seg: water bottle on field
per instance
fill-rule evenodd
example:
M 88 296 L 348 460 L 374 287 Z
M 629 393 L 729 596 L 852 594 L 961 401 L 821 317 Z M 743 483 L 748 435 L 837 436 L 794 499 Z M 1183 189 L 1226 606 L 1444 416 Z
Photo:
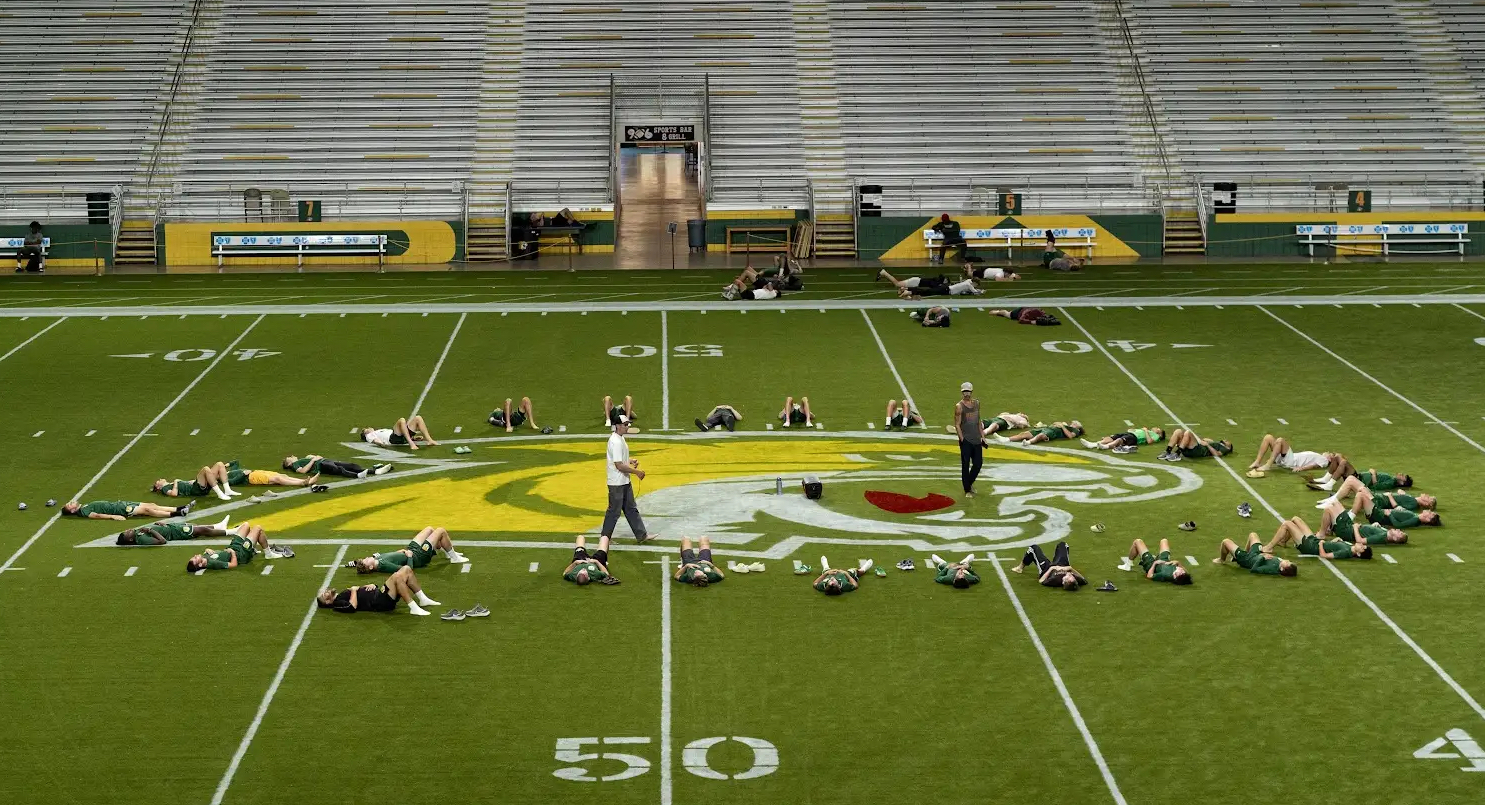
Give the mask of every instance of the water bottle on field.
M 783 495 L 783 484 L 781 476 L 776 478 L 776 495 Z

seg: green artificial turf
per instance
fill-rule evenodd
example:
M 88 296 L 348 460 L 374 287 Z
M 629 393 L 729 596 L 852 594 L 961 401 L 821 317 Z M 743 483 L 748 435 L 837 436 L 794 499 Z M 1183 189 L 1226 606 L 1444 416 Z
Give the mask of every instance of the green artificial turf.
M 1377 267 L 1108 268 L 991 288 L 1031 304 L 1047 297 L 1444 292 L 1414 304 L 1295 303 L 1052 307 L 1063 327 L 1020 327 L 963 304 L 949 331 L 922 329 L 897 309 L 715 304 L 722 273 L 22 277 L 0 285 L 0 480 L 0 641 L 2 802 L 112 803 L 292 803 L 390 798 L 449 803 L 667 803 L 1028 802 L 1233 803 L 1474 802 L 1485 776 L 1461 772 L 1469 758 L 1415 758 L 1415 752 L 1454 729 L 1485 738 L 1480 529 L 1479 474 L 1485 454 L 1485 305 L 1453 302 L 1479 268 L 1429 263 L 1379 277 Z M 308 452 L 370 464 L 387 456 L 356 444 L 353 428 L 386 425 L 417 410 L 445 445 L 398 454 L 391 475 L 248 505 L 203 499 L 193 521 L 258 520 L 299 556 L 196 577 L 182 571 L 195 546 L 104 548 L 115 523 L 52 518 L 45 499 L 150 499 L 149 482 L 231 458 L 259 470 Z M 1419 528 L 1369 562 L 1301 560 L 1298 579 L 1261 577 L 1212 563 L 1222 538 L 1272 537 L 1276 514 L 1319 522 L 1315 494 L 1286 472 L 1242 476 L 1264 433 L 1287 435 L 1299 449 L 1344 451 L 1358 466 L 1408 472 L 1441 501 L 1444 529 Z M 1187 426 L 1238 445 L 1230 461 L 1156 462 L 1154 447 L 1117 457 L 1060 441 L 1049 451 L 991 444 L 974 499 L 960 496 L 956 445 L 945 431 L 962 381 L 973 381 L 986 415 L 1023 410 L 1035 421 L 1081 419 L 1091 438 L 1139 426 Z M 442 611 L 485 604 L 493 617 L 454 623 L 412 616 L 310 612 L 316 590 L 371 580 L 332 564 L 398 546 L 425 525 L 447 525 L 471 562 L 467 572 L 439 557 L 417 574 Z M 581 588 L 560 581 L 574 534 L 596 529 L 602 514 L 602 395 L 635 395 L 641 507 L 661 538 L 638 548 L 621 522 L 610 567 L 623 584 Z M 1051 543 L 1064 533 L 1078 569 L 1120 592 L 1064 594 L 1007 571 L 1028 541 Z M 712 536 L 718 560 L 763 561 L 767 568 L 701 590 L 665 581 L 680 537 Z M 1191 588 L 1155 584 L 1116 567 L 1135 537 L 1197 559 Z M 791 563 L 842 566 L 869 557 L 890 573 L 839 599 L 817 594 Z M 891 299 L 860 270 L 820 273 L 794 301 Z M 956 559 L 973 549 L 983 583 L 965 592 L 932 583 L 929 553 Z M 551 435 L 493 428 L 484 420 L 505 398 L 528 396 Z M 949 495 L 953 505 L 920 514 L 890 514 L 867 501 L 865 491 Z M 254 305 L 344 302 L 425 301 L 435 307 L 386 314 L 335 307 L 262 315 Z M 885 402 L 909 396 L 929 425 L 906 434 L 883 433 Z M 822 430 L 783 430 L 775 417 L 787 396 L 808 396 Z M 698 434 L 692 421 L 724 402 L 745 413 L 736 435 Z M 562 760 L 563 749 L 638 757 L 638 775 L 616 781 L 563 779 L 620 775 L 624 759 Z M 797 484 L 810 471 L 824 475 L 825 499 L 804 502 Z M 546 313 L 460 307 L 525 300 L 552 304 Z M 755 750 L 736 737 L 776 747 L 777 766 L 755 767 Z M 665 311 L 563 304 L 674 301 Z M 96 305 L 142 305 L 139 315 L 99 314 Z

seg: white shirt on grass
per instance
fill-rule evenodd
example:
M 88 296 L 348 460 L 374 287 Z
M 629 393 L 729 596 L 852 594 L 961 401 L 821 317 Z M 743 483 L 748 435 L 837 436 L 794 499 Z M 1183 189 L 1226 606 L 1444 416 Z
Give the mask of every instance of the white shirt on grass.
M 630 457 L 627 442 L 623 436 L 616 432 L 611 434 L 607 444 L 606 458 L 607 462 L 607 486 L 620 486 L 630 484 L 630 476 L 618 470 L 615 465 L 618 464 L 629 465 Z

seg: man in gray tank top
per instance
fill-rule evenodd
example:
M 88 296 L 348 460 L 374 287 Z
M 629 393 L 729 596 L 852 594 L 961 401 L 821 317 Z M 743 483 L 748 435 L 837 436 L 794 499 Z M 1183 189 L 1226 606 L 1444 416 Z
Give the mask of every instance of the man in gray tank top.
M 983 435 L 980 418 L 980 402 L 973 395 L 972 383 L 966 382 L 961 385 L 961 399 L 956 405 L 953 419 L 960 449 L 962 485 L 966 498 L 973 498 L 973 485 L 981 470 L 983 462 Z

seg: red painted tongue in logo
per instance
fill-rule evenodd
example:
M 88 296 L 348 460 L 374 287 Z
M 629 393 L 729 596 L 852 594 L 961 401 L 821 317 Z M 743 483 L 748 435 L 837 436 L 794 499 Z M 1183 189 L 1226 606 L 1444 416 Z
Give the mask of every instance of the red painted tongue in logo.
M 878 508 L 889 512 L 901 514 L 914 514 L 930 512 L 952 507 L 956 503 L 952 498 L 932 492 L 921 499 L 899 493 L 884 491 L 865 491 L 864 496 L 867 501 Z

